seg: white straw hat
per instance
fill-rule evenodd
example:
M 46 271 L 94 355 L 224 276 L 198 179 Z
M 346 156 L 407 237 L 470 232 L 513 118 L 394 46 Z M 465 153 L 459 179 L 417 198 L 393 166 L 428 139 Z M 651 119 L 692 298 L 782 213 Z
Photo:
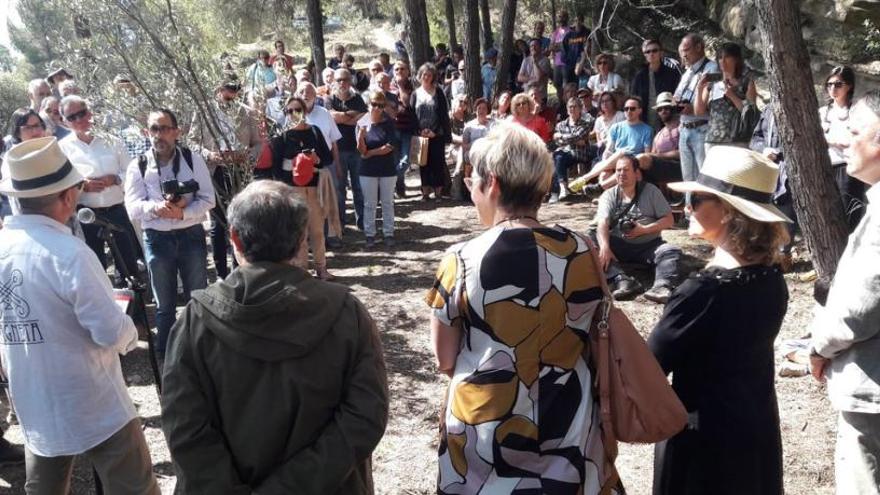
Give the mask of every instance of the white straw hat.
M 73 166 L 61 149 L 55 137 L 43 137 L 22 142 L 9 149 L 5 157 L 9 172 L 9 176 L 0 181 L 0 193 L 10 196 L 28 198 L 46 196 L 60 192 L 81 182 L 92 170 L 86 166 Z
M 661 92 L 656 99 L 656 104 L 652 109 L 658 109 L 664 107 L 675 107 L 676 105 L 673 94 L 670 92 Z
M 729 146 L 714 146 L 709 151 L 696 181 L 669 183 L 668 188 L 680 192 L 702 192 L 716 195 L 736 209 L 752 219 L 763 222 L 793 222 L 772 204 L 773 193 L 776 189 L 779 172 L 779 167 L 760 154 L 744 148 Z

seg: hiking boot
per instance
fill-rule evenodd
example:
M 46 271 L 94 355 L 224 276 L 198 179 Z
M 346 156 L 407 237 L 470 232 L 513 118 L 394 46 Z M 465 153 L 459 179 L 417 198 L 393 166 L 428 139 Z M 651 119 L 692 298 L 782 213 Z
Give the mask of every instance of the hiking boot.
M 621 275 L 616 281 L 614 290 L 613 290 L 612 294 L 615 300 L 625 301 L 633 299 L 643 288 L 639 282 L 630 277 Z
M 24 450 L 23 446 L 11 443 L 4 438 L 0 438 L 0 465 L 19 465 L 25 462 L 25 458 Z
M 365 246 L 368 249 L 375 247 L 375 238 L 373 237 L 366 237 Z
M 650 289 L 643 294 L 644 298 L 650 301 L 660 304 L 666 304 L 668 301 L 672 293 L 672 289 L 666 285 L 655 285 Z
M 390 248 L 395 246 L 395 241 L 393 237 L 391 236 L 387 236 L 383 238 L 383 242 L 385 246 L 385 247 Z

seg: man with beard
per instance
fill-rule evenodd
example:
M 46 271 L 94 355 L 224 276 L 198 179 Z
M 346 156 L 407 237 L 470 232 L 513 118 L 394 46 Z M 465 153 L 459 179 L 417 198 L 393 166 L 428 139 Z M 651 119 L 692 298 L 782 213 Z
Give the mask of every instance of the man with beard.
M 657 97 L 657 105 L 653 107 L 663 125 L 654 138 L 650 151 L 638 155 L 639 166 L 643 173 L 645 179 L 656 184 L 681 180 L 681 172 L 679 146 L 679 121 L 676 111 L 677 107 L 671 92 L 664 92 Z
M 206 162 L 223 201 L 227 204 L 232 195 L 230 175 L 233 166 L 242 166 L 252 162 L 259 156 L 261 141 L 257 125 L 252 116 L 253 110 L 236 100 L 242 87 L 234 75 L 228 75 L 226 80 L 217 88 L 215 95 L 215 113 L 222 135 L 216 139 L 208 130 L 200 115 L 196 115 L 188 137 L 194 152 L 200 153 Z M 229 273 L 226 257 L 229 253 L 228 232 L 225 214 L 225 204 L 218 203 L 211 212 L 211 235 L 212 251 L 217 276 L 224 279 Z

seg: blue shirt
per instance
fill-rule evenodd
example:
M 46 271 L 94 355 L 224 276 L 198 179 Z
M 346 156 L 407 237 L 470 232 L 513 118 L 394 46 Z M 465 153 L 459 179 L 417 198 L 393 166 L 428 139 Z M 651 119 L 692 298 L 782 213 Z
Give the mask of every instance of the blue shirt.
M 612 153 L 617 150 L 628 149 L 628 153 L 633 154 L 639 154 L 651 149 L 653 131 L 651 127 L 644 123 L 640 122 L 634 125 L 630 125 L 626 120 L 612 125 L 608 131 L 606 153 Z
M 491 101 L 493 87 L 495 83 L 497 70 L 496 68 L 487 62 L 482 65 L 481 72 L 483 83 L 483 97 L 486 99 Z

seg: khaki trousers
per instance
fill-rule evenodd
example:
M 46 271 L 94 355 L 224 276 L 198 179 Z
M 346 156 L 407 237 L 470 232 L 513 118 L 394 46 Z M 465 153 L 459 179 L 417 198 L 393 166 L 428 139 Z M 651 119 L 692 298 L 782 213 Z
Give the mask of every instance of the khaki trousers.
M 324 233 L 324 217 L 322 208 L 319 200 L 317 187 L 294 187 L 295 194 L 307 204 L 308 208 L 308 216 L 307 235 L 308 243 L 313 255 L 314 262 L 316 266 L 326 267 Z M 300 266 L 304 269 L 308 270 L 308 250 L 301 248 L 297 260 Z
M 81 454 L 93 465 L 103 485 L 104 492 L 110 495 L 162 495 L 152 470 L 152 464 L 139 419 L 134 419 L 105 441 Z M 26 475 L 25 492 L 29 495 L 66 495 L 70 490 L 73 463 L 76 456 L 43 457 L 35 454 L 26 448 Z
M 880 414 L 861 413 L 841 411 L 839 416 L 837 441 L 835 452 L 835 464 L 836 494 L 841 495 L 880 495 Z

